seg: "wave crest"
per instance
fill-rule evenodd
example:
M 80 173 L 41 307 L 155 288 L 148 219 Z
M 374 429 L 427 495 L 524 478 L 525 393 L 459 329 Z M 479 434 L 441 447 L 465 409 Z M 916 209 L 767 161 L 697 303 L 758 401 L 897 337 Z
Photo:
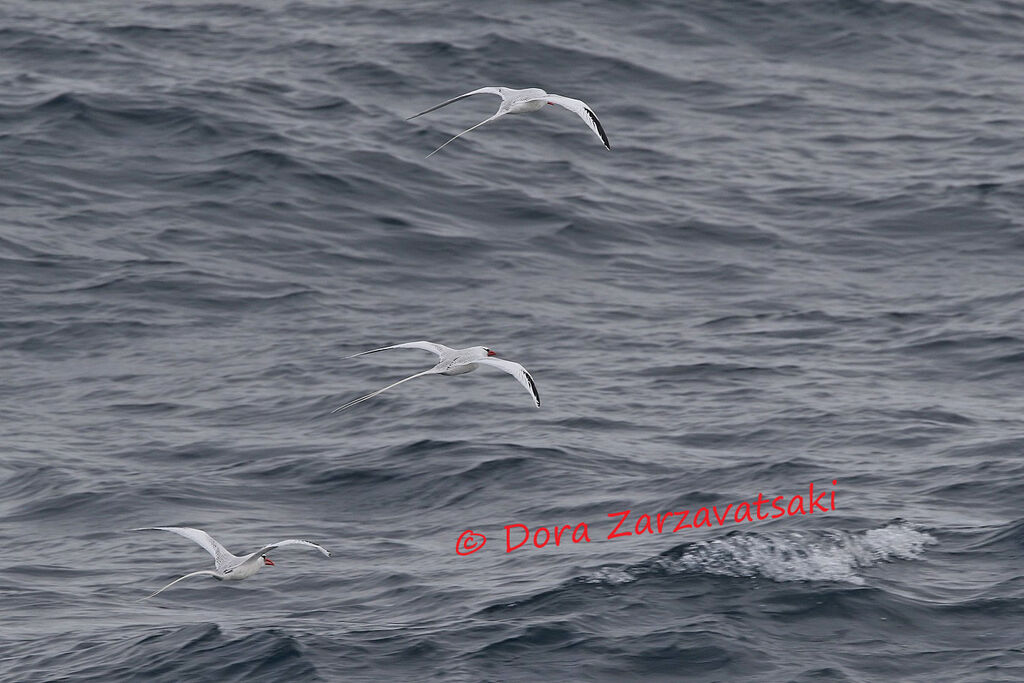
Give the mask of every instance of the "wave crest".
M 737 577 L 761 577 L 781 582 L 792 581 L 840 581 L 860 585 L 865 582 L 858 570 L 895 560 L 911 560 L 919 557 L 927 546 L 938 542 L 930 534 L 917 530 L 907 523 L 900 521 L 875 529 L 858 532 L 830 530 L 771 532 L 734 532 L 720 539 L 683 544 L 667 551 L 660 556 L 626 568 L 602 568 L 582 581 L 589 583 L 605 583 L 614 585 L 632 582 L 645 577 L 675 574 L 702 574 Z

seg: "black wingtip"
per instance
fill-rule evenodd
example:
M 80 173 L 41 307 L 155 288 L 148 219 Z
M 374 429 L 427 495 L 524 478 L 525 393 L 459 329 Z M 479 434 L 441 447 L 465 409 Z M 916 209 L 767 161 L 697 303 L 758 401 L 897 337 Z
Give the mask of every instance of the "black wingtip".
M 595 125 L 598 131 L 603 143 L 607 150 L 611 149 L 610 143 L 601 123 L 591 109 L 587 108 L 586 110 L 588 115 Z
M 539 392 L 533 379 L 531 375 L 526 371 L 525 375 L 529 383 L 537 408 L 540 408 L 541 402 Z

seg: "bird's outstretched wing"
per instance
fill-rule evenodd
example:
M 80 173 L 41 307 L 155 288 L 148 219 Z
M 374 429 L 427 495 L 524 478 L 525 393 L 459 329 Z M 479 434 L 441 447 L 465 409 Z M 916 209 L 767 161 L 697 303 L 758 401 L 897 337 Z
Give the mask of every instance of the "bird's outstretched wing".
M 327 557 L 331 557 L 331 553 L 327 549 L 320 545 L 310 541 L 294 539 L 288 539 L 267 545 L 250 555 L 246 559 L 261 555 L 281 547 L 291 545 L 300 545 L 310 547 L 318 550 Z
M 489 357 L 473 361 L 474 363 L 494 366 L 510 374 L 522 385 L 530 392 L 538 409 L 541 404 L 540 396 L 535 383 L 532 377 L 526 369 L 520 364 L 506 360 Z
M 347 359 L 388 350 L 402 348 L 414 348 L 421 349 L 433 352 L 440 357 L 446 351 L 451 351 L 452 349 L 443 345 L 427 341 L 414 341 L 375 349 L 355 354 L 345 357 Z
M 610 143 L 600 122 L 592 110 L 582 101 L 554 94 L 549 94 L 543 97 L 535 98 L 537 100 L 543 100 L 560 106 L 576 113 L 601 140 L 605 147 L 610 150 Z
M 440 371 L 432 367 L 431 369 L 418 373 L 387 386 L 381 389 L 353 400 L 333 410 L 331 414 L 344 410 L 357 404 L 370 399 L 391 388 L 403 383 L 419 377 L 431 374 L 436 374 Z
M 157 591 L 139 600 L 140 601 L 149 599 L 155 596 L 179 582 L 192 577 L 204 575 L 209 575 L 220 579 L 218 572 L 211 570 L 201 570 L 187 574 L 173 581 Z
M 492 94 L 500 96 L 504 98 L 500 87 L 483 87 L 448 100 L 428 109 L 407 118 L 406 120 L 410 120 L 448 105 L 465 98 L 479 94 Z
M 162 530 L 177 534 L 193 541 L 202 547 L 214 557 L 216 569 L 220 571 L 235 563 L 239 559 L 206 532 L 199 529 L 186 527 L 150 527 L 133 529 L 133 531 L 146 530 Z

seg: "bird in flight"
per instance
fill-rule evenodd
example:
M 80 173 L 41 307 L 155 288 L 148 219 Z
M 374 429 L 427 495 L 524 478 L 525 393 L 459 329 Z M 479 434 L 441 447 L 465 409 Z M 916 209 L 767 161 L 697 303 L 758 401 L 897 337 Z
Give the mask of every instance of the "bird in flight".
M 198 576 L 211 576 L 219 580 L 230 580 L 234 581 L 246 579 L 258 572 L 264 566 L 274 566 L 274 562 L 265 554 L 278 548 L 291 545 L 300 545 L 310 547 L 318 550 L 327 557 L 331 556 L 330 552 L 318 544 L 304 540 L 289 539 L 266 545 L 254 552 L 241 556 L 237 556 L 231 553 L 207 533 L 199 529 L 186 527 L 150 527 L 134 529 L 132 531 L 159 530 L 171 532 L 182 536 L 195 542 L 212 555 L 215 562 L 215 570 L 201 570 L 184 575 L 143 599 L 148 599 L 153 597 L 182 580 Z
M 550 94 L 539 88 L 515 89 L 504 87 L 483 87 L 446 101 L 408 118 L 410 120 L 470 96 L 480 94 L 491 94 L 500 96 L 502 100 L 496 113 L 492 116 L 455 136 L 426 156 L 428 158 L 461 136 L 485 124 L 495 120 L 507 114 L 520 114 L 533 112 L 541 109 L 546 105 L 558 105 L 576 113 L 601 140 L 605 147 L 610 150 L 610 143 L 600 122 L 590 107 L 582 101 L 555 94 Z
M 493 366 L 510 374 L 525 388 L 529 391 L 537 407 L 541 405 L 539 393 L 532 377 L 522 365 L 506 360 L 495 358 L 497 354 L 489 348 L 478 346 L 461 349 L 455 349 L 439 344 L 427 341 L 416 341 L 379 348 L 355 354 L 346 358 L 355 357 L 392 349 L 405 348 L 413 348 L 426 350 L 436 354 L 440 358 L 434 367 L 401 380 L 371 393 L 355 399 L 335 409 L 332 413 L 341 411 L 372 398 L 385 391 L 410 380 L 420 377 L 434 374 L 449 375 L 457 375 L 471 372 L 481 365 Z

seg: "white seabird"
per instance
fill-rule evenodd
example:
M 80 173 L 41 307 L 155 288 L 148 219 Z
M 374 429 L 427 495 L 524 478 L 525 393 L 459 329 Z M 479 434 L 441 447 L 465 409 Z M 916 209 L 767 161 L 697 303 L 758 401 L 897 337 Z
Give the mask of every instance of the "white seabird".
M 576 113 L 601 140 L 605 147 L 610 150 L 610 144 L 600 122 L 590 107 L 582 101 L 555 94 L 550 94 L 539 88 L 515 89 L 504 87 L 484 87 L 448 100 L 408 118 L 410 120 L 470 96 L 480 94 L 492 94 L 500 96 L 502 100 L 496 114 L 455 136 L 429 154 L 428 158 L 457 138 L 487 123 L 495 120 L 507 114 L 520 114 L 534 112 L 548 105 L 558 105 Z
M 387 390 L 415 378 L 433 374 L 450 375 L 464 374 L 473 371 L 480 365 L 490 365 L 511 374 L 521 385 L 529 391 L 537 407 L 541 405 L 539 393 L 532 377 L 522 365 L 493 357 L 498 355 L 489 348 L 478 346 L 461 349 L 455 349 L 439 344 L 427 341 L 415 341 L 380 348 L 355 354 L 346 358 L 351 358 L 387 350 L 401 348 L 416 348 L 433 352 L 440 358 L 434 367 L 401 380 L 371 393 L 355 399 L 335 409 L 332 414 L 345 409 L 374 397 Z
M 301 545 L 317 549 L 327 557 L 331 556 L 330 552 L 318 544 L 305 540 L 289 539 L 266 545 L 255 552 L 242 556 L 232 554 L 206 532 L 199 529 L 186 527 L 149 527 L 133 529 L 133 531 L 152 530 L 161 530 L 178 534 L 195 542 L 212 555 L 215 561 L 215 570 L 201 570 L 184 575 L 143 599 L 149 599 L 162 592 L 171 586 L 185 579 L 198 576 L 211 576 L 219 580 L 229 580 L 236 581 L 245 579 L 255 574 L 264 566 L 274 566 L 273 562 L 265 554 L 271 551 L 289 545 Z

